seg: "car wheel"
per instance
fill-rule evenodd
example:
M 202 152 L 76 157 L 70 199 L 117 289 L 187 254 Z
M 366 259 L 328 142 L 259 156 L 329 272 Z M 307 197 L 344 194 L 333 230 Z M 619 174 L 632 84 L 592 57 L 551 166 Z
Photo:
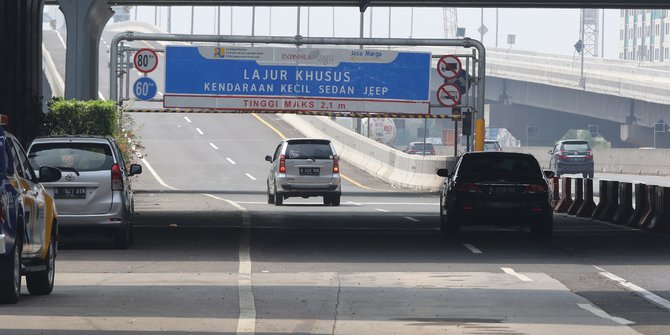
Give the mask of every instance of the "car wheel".
M 270 193 L 269 185 L 268 184 L 267 191 L 267 200 L 268 204 L 274 204 L 275 202 L 275 197 L 274 195 Z
M 277 206 L 279 206 L 283 205 L 283 201 L 284 199 L 282 194 L 277 192 L 276 188 L 275 187 L 274 198 L 274 204 Z
M 589 178 L 593 179 L 594 177 L 594 171 L 590 171 L 588 174 L 588 178 Z
M 340 200 L 341 196 L 339 195 L 334 195 L 336 196 L 332 196 L 330 200 L 330 204 L 333 206 L 340 206 Z
M 56 238 L 54 234 L 52 234 L 48 249 L 45 270 L 28 274 L 26 277 L 27 290 L 33 295 L 47 295 L 51 293 L 54 287 L 55 267 L 55 261 L 57 249 L 56 243 Z
M 125 223 L 124 227 L 120 228 L 115 231 L 113 236 L 114 242 L 114 247 L 117 249 L 127 249 L 130 243 L 132 227 L 130 223 Z
M 543 238 L 551 238 L 553 234 L 553 214 L 551 214 L 543 220 L 538 221 L 533 223 L 531 227 L 531 232 L 538 237 Z
M 452 214 L 454 213 L 450 214 L 447 211 L 447 215 L 445 217 L 446 221 L 445 226 L 445 231 L 447 235 L 456 235 L 460 234 L 461 223 L 461 219 L 456 216 L 458 215 Z
M 0 303 L 16 303 L 20 299 L 21 281 L 21 276 L 20 271 L 21 265 L 22 243 L 21 238 L 17 236 L 13 253 L 9 256 L 6 269 L 2 270 L 9 270 L 9 274 L 5 280 L 0 281 Z M 19 230 L 19 234 L 21 234 Z
M 588 178 L 589 174 L 588 172 L 583 172 L 582 174 L 582 178 Z

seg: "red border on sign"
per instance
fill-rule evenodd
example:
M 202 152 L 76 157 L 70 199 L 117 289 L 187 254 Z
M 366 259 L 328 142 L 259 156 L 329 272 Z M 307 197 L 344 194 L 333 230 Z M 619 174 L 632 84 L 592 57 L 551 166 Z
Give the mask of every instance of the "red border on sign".
M 459 58 L 455 56 L 451 55 L 447 55 L 440 58 L 437 64 L 437 71 L 439 75 L 445 79 L 453 79 L 457 78 L 462 68 L 462 64 Z M 440 70 L 440 65 L 441 63 L 445 63 L 445 64 L 450 70 L 454 72 L 454 76 L 447 76 L 443 73 Z M 457 69 L 452 69 L 446 62 L 447 59 L 453 59 L 457 61 L 458 67 Z
M 462 96 L 462 93 L 460 89 L 457 85 L 451 83 L 447 83 L 440 86 L 436 92 L 436 97 L 438 101 L 442 106 L 447 107 L 454 107 L 459 104 L 460 100 Z M 457 100 L 453 100 L 453 96 L 447 92 L 447 93 L 451 99 L 454 103 L 452 104 L 447 104 L 443 102 L 440 98 L 440 91 L 442 91 L 446 86 L 451 86 L 455 88 L 459 93 L 459 97 Z
M 134 56 L 133 61 L 135 68 L 138 71 L 146 74 L 151 72 L 154 71 L 158 64 L 158 58 L 157 54 L 154 50 L 146 48 L 144 48 L 137 51 Z M 138 55 L 143 51 L 147 51 L 153 54 L 156 60 L 154 66 L 150 69 L 146 71 L 141 71 L 137 65 L 137 61 Z

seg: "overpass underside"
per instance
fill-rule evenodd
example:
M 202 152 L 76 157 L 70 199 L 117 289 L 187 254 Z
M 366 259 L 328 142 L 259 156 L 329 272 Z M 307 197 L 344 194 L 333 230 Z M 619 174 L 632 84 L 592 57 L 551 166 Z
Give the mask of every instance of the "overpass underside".
M 507 128 L 524 145 L 551 145 L 571 129 L 589 129 L 589 125 L 597 127 L 599 134 L 612 143 L 612 147 L 650 147 L 654 145 L 654 133 L 653 124 L 667 116 L 668 106 L 635 99 L 592 92 L 580 89 L 576 89 L 488 76 L 486 83 L 486 101 L 490 106 L 490 115 L 486 126 L 494 128 Z M 656 134 L 656 147 L 670 147 L 670 138 L 668 133 Z

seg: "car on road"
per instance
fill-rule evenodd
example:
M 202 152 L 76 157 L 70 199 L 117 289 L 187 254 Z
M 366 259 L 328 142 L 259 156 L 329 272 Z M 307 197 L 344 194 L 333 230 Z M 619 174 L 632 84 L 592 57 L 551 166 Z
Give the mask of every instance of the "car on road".
M 292 197 L 300 197 L 305 198 L 317 196 L 323 196 L 323 203 L 326 205 L 339 206 L 341 197 L 341 180 L 339 168 L 339 159 L 330 140 L 326 139 L 299 138 L 283 139 L 277 146 L 273 155 L 267 155 L 264 159 L 272 164 L 267 179 L 267 188 L 268 204 L 282 205 L 285 199 Z
M 0 186 L 0 303 L 15 303 L 20 299 L 22 276 L 26 276 L 26 285 L 29 292 L 34 295 L 46 295 L 52 292 L 54 285 L 58 235 L 58 219 L 54 200 L 46 191 L 41 182 L 50 182 L 61 178 L 61 171 L 53 167 L 43 166 L 35 173 L 20 142 L 10 133 L 5 131 L 0 127 Z M 7 124 L 7 116 L 1 115 L 2 125 Z
M 410 142 L 404 152 L 409 154 L 422 155 L 434 155 L 436 154 L 434 146 L 430 143 L 418 142 Z
M 484 151 L 503 151 L 499 141 L 495 140 L 485 140 L 484 143 Z
M 588 141 L 582 140 L 560 140 L 555 145 L 548 153 L 551 155 L 549 166 L 555 173 L 558 178 L 564 174 L 582 174 L 583 178 L 594 178 L 594 155 Z
M 457 234 L 464 225 L 529 226 L 534 234 L 544 237 L 551 237 L 553 230 L 553 220 L 552 193 L 547 179 L 553 176 L 553 171 L 543 171 L 535 158 L 529 154 L 505 152 L 468 152 L 461 155 L 454 166 L 454 170 L 438 169 L 437 174 L 446 179 L 441 190 L 440 203 L 441 232 L 448 234 Z
M 130 177 L 142 173 L 142 165 L 134 164 L 126 165 L 117 142 L 110 137 L 81 135 L 65 135 L 57 136 L 37 137 L 31 144 L 28 150 L 28 156 L 34 167 L 54 166 L 64 171 L 61 179 L 44 184 L 47 190 L 55 199 L 59 212 L 59 224 L 64 229 L 101 229 L 112 235 L 116 248 L 125 249 L 132 242 L 134 209 L 133 192 Z

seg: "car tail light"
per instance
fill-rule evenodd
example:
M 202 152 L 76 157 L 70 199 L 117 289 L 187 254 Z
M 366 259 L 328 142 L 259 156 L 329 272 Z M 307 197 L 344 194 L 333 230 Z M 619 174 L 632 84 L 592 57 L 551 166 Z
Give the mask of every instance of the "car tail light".
M 112 190 L 123 190 L 123 182 L 120 168 L 118 164 L 114 164 L 111 169 L 111 182 Z
M 8 115 L 2 114 L 0 114 L 0 125 L 4 125 L 3 126 L 8 124 Z
M 564 151 L 559 151 L 558 154 L 558 159 L 565 159 L 567 158 L 566 154 L 568 153 Z
M 333 158 L 333 173 L 335 174 L 339 173 L 339 157 L 336 155 L 334 155 Z
M 284 173 L 286 172 L 285 161 L 285 155 L 281 154 L 279 160 L 279 171 L 280 173 Z
M 592 150 L 588 150 L 585 158 L 588 159 L 593 159 L 593 152 Z
M 472 183 L 461 183 L 463 184 L 458 184 L 457 188 L 456 186 L 457 191 L 461 192 L 472 193 L 481 193 L 481 190 L 476 184 Z
M 540 193 L 547 192 L 547 188 L 545 185 L 537 184 L 532 184 L 530 185 L 529 185 L 525 188 L 524 193 Z
M 496 151 L 501 152 L 503 151 L 501 147 L 497 147 L 496 150 Z

